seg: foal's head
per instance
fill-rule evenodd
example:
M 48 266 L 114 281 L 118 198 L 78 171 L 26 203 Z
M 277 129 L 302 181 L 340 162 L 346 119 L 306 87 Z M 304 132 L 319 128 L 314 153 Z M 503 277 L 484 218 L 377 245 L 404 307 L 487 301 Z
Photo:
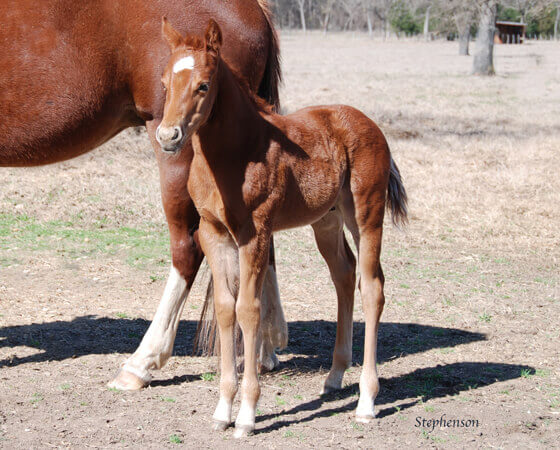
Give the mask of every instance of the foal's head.
M 163 35 L 171 49 L 171 57 L 164 71 L 162 81 L 166 94 L 166 99 L 163 118 L 156 132 L 156 138 L 164 151 L 174 153 L 180 150 L 185 141 L 189 139 L 208 118 L 210 114 L 217 90 L 216 74 L 219 62 L 219 54 L 222 41 L 222 36 L 219 26 L 214 20 L 210 19 L 203 40 L 192 36 L 182 37 L 180 33 L 174 29 L 164 17 L 162 29 Z

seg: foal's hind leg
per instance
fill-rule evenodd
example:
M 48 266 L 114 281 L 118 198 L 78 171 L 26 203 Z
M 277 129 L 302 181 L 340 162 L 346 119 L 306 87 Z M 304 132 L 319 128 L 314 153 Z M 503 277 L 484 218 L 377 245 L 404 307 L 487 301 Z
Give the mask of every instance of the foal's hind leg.
M 332 365 L 323 387 L 321 393 L 327 393 L 341 388 L 344 372 L 352 363 L 352 345 L 353 315 L 356 261 L 345 237 L 343 227 L 343 219 L 340 210 L 336 209 L 329 213 L 319 221 L 312 225 L 319 250 L 327 263 L 337 293 L 338 305 L 337 330 Z
M 383 289 L 384 285 L 384 278 L 380 262 L 380 256 L 385 200 L 385 191 L 378 191 L 360 196 L 354 195 L 354 201 L 349 201 L 348 195 L 345 203 L 345 222 L 356 239 L 358 247 L 358 264 L 360 276 L 360 289 L 365 319 L 364 359 L 360 383 L 360 395 L 356 412 L 356 420 L 362 422 L 369 422 L 375 415 L 374 402 L 379 390 L 379 381 L 377 371 L 377 343 L 379 323 L 385 301 Z M 354 203 L 357 207 L 354 212 Z

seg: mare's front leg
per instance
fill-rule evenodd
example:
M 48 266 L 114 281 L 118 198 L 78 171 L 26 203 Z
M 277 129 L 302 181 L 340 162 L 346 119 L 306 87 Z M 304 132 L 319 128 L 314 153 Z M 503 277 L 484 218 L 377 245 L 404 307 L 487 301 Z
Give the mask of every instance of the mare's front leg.
M 198 243 L 197 230 L 200 219 L 187 190 L 188 175 L 192 158 L 192 150 L 189 143 L 176 155 L 163 154 L 153 138 L 155 126 L 148 126 L 148 131 L 156 152 L 159 167 L 162 199 L 170 233 L 172 264 L 169 277 L 162 297 L 153 320 L 140 345 L 133 355 L 127 359 L 115 379 L 108 386 L 124 390 L 135 390 L 147 386 L 151 380 L 150 369 L 159 369 L 164 366 L 171 355 L 180 318 L 188 292 L 193 283 L 203 258 L 203 254 Z
M 246 436 L 254 431 L 255 425 L 256 406 L 260 395 L 260 388 L 258 378 L 257 355 L 261 316 L 261 307 L 262 289 L 266 271 L 269 254 L 269 245 L 271 234 L 263 227 L 256 226 L 258 235 L 242 237 L 239 252 L 240 275 L 239 294 L 236 306 L 236 312 L 237 320 L 243 333 L 244 351 L 244 372 L 241 390 L 241 406 L 236 420 L 234 437 L 238 438 Z

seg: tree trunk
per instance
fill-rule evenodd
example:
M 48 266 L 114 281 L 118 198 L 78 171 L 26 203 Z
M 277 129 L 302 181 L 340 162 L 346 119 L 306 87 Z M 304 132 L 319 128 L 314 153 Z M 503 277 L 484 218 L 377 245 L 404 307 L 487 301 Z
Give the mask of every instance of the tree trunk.
M 328 26 L 330 17 L 330 12 L 328 13 L 326 13 L 324 21 L 323 30 L 324 34 L 326 34 L 328 30 Z
M 470 34 L 471 22 L 473 18 L 469 12 L 458 12 L 455 17 L 455 22 L 459 38 L 459 55 L 463 55 L 468 56 L 469 52 Z
M 557 40 L 558 40 L 559 35 L 560 11 L 560 3 L 557 4 L 557 9 L 554 27 L 554 39 Z
M 432 5 L 429 5 L 426 10 L 425 17 L 424 25 L 423 29 L 424 39 L 427 41 L 429 41 L 429 26 L 430 16 L 430 12 Z
M 300 13 L 301 26 L 304 33 L 306 32 L 305 10 L 305 0 L 298 0 L 299 9 Z
M 473 65 L 473 74 L 480 75 L 494 75 L 495 71 L 493 61 L 494 37 L 495 31 L 495 25 L 497 9 L 497 4 L 495 0 L 488 0 L 480 5 L 480 15 L 479 28 L 477 36 L 475 55 Z
M 366 13 L 367 18 L 368 34 L 371 38 L 373 34 L 373 27 L 371 15 L 371 12 L 368 10 Z
M 466 26 L 461 30 L 459 32 L 459 55 L 469 56 L 470 31 L 470 26 Z

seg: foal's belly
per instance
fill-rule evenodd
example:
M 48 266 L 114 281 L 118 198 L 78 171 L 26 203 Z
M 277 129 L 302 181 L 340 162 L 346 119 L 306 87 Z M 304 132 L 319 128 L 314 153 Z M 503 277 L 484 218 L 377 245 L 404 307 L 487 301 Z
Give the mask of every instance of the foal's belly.
M 321 219 L 337 202 L 344 180 L 344 168 L 342 164 L 339 168 L 331 163 L 323 167 L 319 164 L 312 168 L 302 168 L 300 173 L 296 173 L 288 183 L 284 198 L 275 214 L 274 229 L 279 230 L 309 225 Z

